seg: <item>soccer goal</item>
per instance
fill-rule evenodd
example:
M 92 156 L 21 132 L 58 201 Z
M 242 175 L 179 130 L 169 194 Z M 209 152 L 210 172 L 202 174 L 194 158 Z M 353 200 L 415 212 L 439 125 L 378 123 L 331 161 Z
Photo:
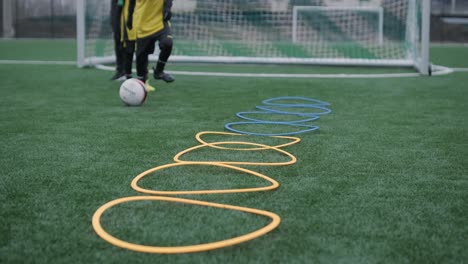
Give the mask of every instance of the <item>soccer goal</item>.
M 341 6 L 337 7 L 331 6 L 293 6 L 292 39 L 293 43 L 304 42 L 312 42 L 311 39 L 317 39 L 321 37 L 313 34 L 321 34 L 326 37 L 333 38 L 333 42 L 344 43 L 349 42 L 349 37 L 362 43 L 376 43 L 383 46 L 383 9 L 380 5 L 375 7 L 369 6 Z M 310 21 L 315 19 L 324 21 L 314 23 L 316 30 L 310 31 Z M 347 34 L 341 34 L 336 27 L 339 23 L 342 28 L 347 28 Z M 334 23 L 327 23 L 327 19 L 333 19 Z
M 173 8 L 172 27 L 174 38 L 174 48 L 170 60 L 175 62 L 252 63 L 345 65 L 414 67 L 422 74 L 430 74 L 429 50 L 430 0 L 254 0 L 184 0 L 174 2 Z M 110 24 L 110 1 L 94 0 L 77 0 L 77 22 L 78 66 L 92 66 L 98 64 L 114 62 L 112 34 Z M 153 54 L 152 59 L 157 58 L 157 54 Z

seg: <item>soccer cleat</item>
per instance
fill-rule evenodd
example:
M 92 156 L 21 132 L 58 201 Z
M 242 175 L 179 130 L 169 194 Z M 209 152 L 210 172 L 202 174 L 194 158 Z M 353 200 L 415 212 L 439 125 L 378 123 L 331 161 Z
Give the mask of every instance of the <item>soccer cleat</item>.
M 156 80 L 162 80 L 168 83 L 175 81 L 175 80 L 170 74 L 163 72 L 158 72 L 160 73 L 154 72 L 154 74 L 153 75 Z
M 155 87 L 154 87 L 151 85 L 150 84 L 148 80 L 147 80 L 145 84 L 146 90 L 147 92 L 151 92 L 156 90 Z
M 127 78 L 125 74 L 125 73 L 116 72 L 112 77 L 110 80 L 115 81 L 125 81 Z

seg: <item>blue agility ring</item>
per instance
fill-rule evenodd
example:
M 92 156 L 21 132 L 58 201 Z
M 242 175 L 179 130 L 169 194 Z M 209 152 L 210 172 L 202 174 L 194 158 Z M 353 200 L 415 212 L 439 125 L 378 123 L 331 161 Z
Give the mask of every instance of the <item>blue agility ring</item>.
M 330 106 L 330 103 L 315 99 L 297 96 L 285 96 L 283 97 L 278 97 L 267 99 L 262 101 L 263 105 L 256 106 L 256 108 L 262 111 L 254 111 L 238 112 L 235 116 L 248 121 L 234 122 L 225 124 L 225 129 L 236 133 L 260 136 L 288 136 L 311 132 L 320 128 L 317 126 L 309 125 L 305 123 L 314 121 L 320 118 L 320 116 L 331 113 L 331 110 L 325 106 Z M 299 131 L 281 133 L 259 133 L 232 128 L 237 125 L 281 125 L 293 127 L 305 128 Z M 277 115 L 288 115 L 301 119 L 290 121 L 279 121 L 263 120 L 247 116 L 256 114 L 260 115 L 264 114 Z M 316 111 L 314 112 L 299 112 L 278 110 L 277 108 L 314 109 L 308 111 Z M 278 103 L 280 100 L 284 101 L 289 100 L 300 101 L 304 101 L 308 103 Z
M 273 122 L 257 122 L 254 121 L 250 122 L 233 122 L 225 124 L 225 129 L 236 133 L 249 135 L 264 136 L 287 136 L 301 134 L 309 132 L 311 132 L 318 129 L 319 127 L 318 126 L 314 126 L 294 123 L 280 123 L 272 121 Z M 308 128 L 298 131 L 282 133 L 260 133 L 241 130 L 233 128 L 233 126 L 240 125 L 265 125 L 263 124 L 268 124 L 283 125 L 297 127 L 304 127 Z
M 251 111 L 249 112 L 239 112 L 235 115 L 238 117 L 245 120 L 259 122 L 259 123 L 268 122 L 268 124 L 292 124 L 303 123 L 307 122 L 314 121 L 320 118 L 318 115 L 303 119 L 291 121 L 273 121 L 258 119 L 252 118 L 245 115 L 254 114 L 266 114 L 273 115 L 271 114 L 278 115 L 290 115 L 292 114 L 276 113 L 269 111 Z M 296 116 L 302 116 L 300 115 L 293 115 Z
M 302 97 L 296 96 L 287 96 L 283 97 L 279 97 L 267 99 L 262 101 L 262 104 L 266 105 L 282 107 L 302 107 L 321 106 L 328 106 L 332 105 L 330 103 L 315 99 L 311 98 Z M 296 104 L 274 103 L 274 101 L 278 101 L 281 100 L 301 100 L 309 102 L 313 102 L 313 104 Z
M 316 105 L 309 105 L 307 106 L 303 105 L 299 106 L 299 105 L 294 106 L 294 107 L 300 108 L 311 108 L 324 110 L 321 112 L 301 112 L 283 111 L 274 109 L 264 106 L 259 105 L 261 106 L 256 106 L 256 108 L 261 110 L 279 114 L 299 115 L 300 116 L 310 116 L 323 115 L 331 113 L 331 109 L 322 106 Z M 293 107 L 293 106 L 288 106 L 289 107 Z

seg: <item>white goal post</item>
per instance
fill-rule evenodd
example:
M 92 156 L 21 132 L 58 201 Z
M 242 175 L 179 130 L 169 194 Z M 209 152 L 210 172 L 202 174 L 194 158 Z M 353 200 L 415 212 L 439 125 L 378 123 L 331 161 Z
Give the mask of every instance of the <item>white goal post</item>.
M 413 67 L 424 75 L 430 74 L 429 51 L 430 11 L 430 0 L 380 0 L 364 1 L 326 0 L 320 1 L 306 0 L 174 0 L 172 21 L 174 40 L 173 52 L 170 58 L 171 62 L 255 63 L 345 65 Z M 108 0 L 76 0 L 77 8 L 77 64 L 81 67 L 115 62 L 111 28 L 109 20 L 110 4 Z M 157 53 L 149 58 L 155 61 Z M 339 3 L 348 3 L 345 7 Z

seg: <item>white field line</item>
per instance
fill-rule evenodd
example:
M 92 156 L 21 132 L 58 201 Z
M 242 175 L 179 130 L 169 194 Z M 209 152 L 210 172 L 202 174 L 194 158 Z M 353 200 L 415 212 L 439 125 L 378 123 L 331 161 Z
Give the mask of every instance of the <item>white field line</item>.
M 346 74 L 342 73 L 336 74 L 297 74 L 275 73 L 241 73 L 219 72 L 206 72 L 184 71 L 170 71 L 171 73 L 179 75 L 196 76 L 234 77 L 243 77 L 266 78 L 391 78 L 414 77 L 419 77 L 420 73 L 393 73 L 371 74 Z M 52 61 L 30 60 L 0 60 L 0 64 L 38 65 L 76 65 L 76 61 Z M 450 68 L 442 66 L 438 66 L 434 65 L 433 75 L 445 75 L 454 72 L 468 72 L 468 68 Z M 116 70 L 112 67 L 103 65 L 96 65 L 96 68 L 111 71 Z
M 453 71 L 458 72 L 468 72 L 468 68 L 452 68 Z
M 387 74 L 289 74 L 277 73 L 273 74 L 267 73 L 236 73 L 214 72 L 199 72 L 177 71 L 171 71 L 171 73 L 180 75 L 201 76 L 210 76 L 233 77 L 248 77 L 271 78 L 374 78 L 397 77 L 414 77 L 421 76 L 417 73 L 401 73 L 396 75 L 394 74 L 391 75 Z
M 75 65 L 77 64 L 76 61 L 51 61 L 33 60 L 0 60 L 0 64 L 11 64 L 30 65 Z
M 414 77 L 418 77 L 422 76 L 418 73 L 400 73 L 366 74 L 346 74 L 342 73 L 336 74 L 296 74 L 274 73 L 240 73 L 218 72 L 206 72 L 184 71 L 167 71 L 173 74 L 179 75 L 194 76 L 204 76 L 227 77 L 244 77 L 267 78 L 391 78 Z M 435 66 L 432 75 L 436 76 L 439 75 L 445 75 L 454 72 L 449 68 L 441 66 Z M 103 65 L 96 65 L 96 68 L 104 70 L 111 71 L 116 70 L 112 67 Z

